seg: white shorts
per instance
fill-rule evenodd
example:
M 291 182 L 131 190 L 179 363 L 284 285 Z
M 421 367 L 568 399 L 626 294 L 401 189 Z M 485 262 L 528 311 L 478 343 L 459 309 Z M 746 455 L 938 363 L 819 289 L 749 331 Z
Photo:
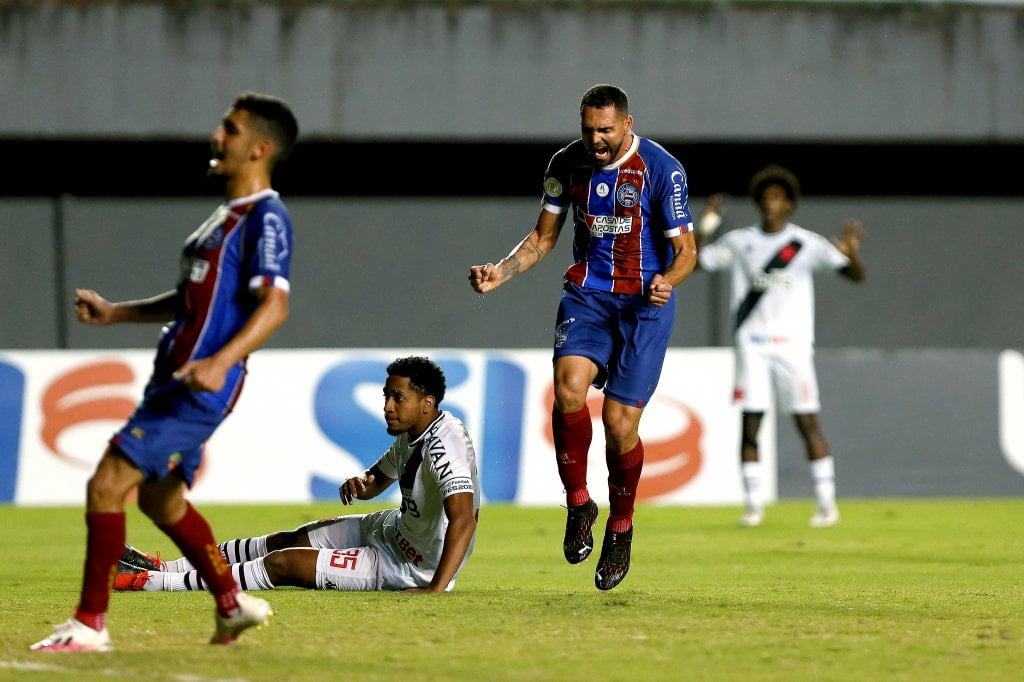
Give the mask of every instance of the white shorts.
M 358 591 L 377 590 L 397 590 L 427 586 L 413 574 L 410 564 L 395 555 L 386 539 L 385 530 L 396 522 L 399 512 L 396 508 L 367 514 L 340 516 L 304 525 L 311 547 L 318 550 L 315 588 Z
M 788 344 L 766 344 L 736 348 L 736 376 L 734 398 L 744 412 L 766 412 L 771 405 L 773 388 L 776 392 L 779 409 L 790 413 L 803 414 L 819 413 L 820 403 L 813 348 L 804 346 L 794 347 Z

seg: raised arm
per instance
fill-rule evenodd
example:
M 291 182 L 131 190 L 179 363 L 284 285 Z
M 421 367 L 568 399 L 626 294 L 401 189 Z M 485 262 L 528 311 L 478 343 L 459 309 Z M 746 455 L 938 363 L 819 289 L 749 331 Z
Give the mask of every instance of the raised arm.
M 860 243 L 867 235 L 860 220 L 850 219 L 843 223 L 841 236 L 831 240 L 838 250 L 844 254 L 850 261 L 849 265 L 839 270 L 840 274 L 849 279 L 856 282 L 864 280 L 866 276 L 866 270 L 863 262 L 859 255 Z
M 195 391 L 217 391 L 223 387 L 227 373 L 231 367 L 265 343 L 288 317 L 288 291 L 275 287 L 262 287 L 254 293 L 260 302 L 245 324 L 232 339 L 214 354 L 206 358 L 188 361 L 174 373 L 174 378 L 184 380 L 186 386 Z
M 405 591 L 416 593 L 442 593 L 454 577 L 465 557 L 477 525 L 476 515 L 473 508 L 473 494 L 468 492 L 453 493 L 444 499 L 444 510 L 448 520 L 442 552 L 437 569 L 429 586 L 425 588 L 413 588 Z
M 491 263 L 471 266 L 468 278 L 473 289 L 479 293 L 487 293 L 536 265 L 554 248 L 566 218 L 566 213 L 555 213 L 542 209 L 535 228 L 515 247 L 511 253 L 496 264 Z
M 93 290 L 85 289 L 77 289 L 75 293 L 75 310 L 77 319 L 81 322 L 94 325 L 106 325 L 127 322 L 151 322 L 163 323 L 175 318 L 175 302 L 176 292 L 172 290 L 147 299 L 115 303 L 108 301 Z
M 699 248 L 712 240 L 714 235 L 720 226 L 725 216 L 724 194 L 719 193 L 710 196 L 700 214 L 695 234 L 696 246 Z

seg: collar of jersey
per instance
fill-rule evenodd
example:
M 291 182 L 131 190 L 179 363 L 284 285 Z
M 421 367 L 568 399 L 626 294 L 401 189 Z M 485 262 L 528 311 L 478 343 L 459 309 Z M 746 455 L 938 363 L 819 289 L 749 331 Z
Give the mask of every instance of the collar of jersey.
M 250 204 L 263 199 L 272 197 L 276 198 L 279 193 L 271 188 L 267 188 L 248 196 L 235 199 L 228 202 L 228 207 L 233 208 L 242 205 Z
M 762 235 L 770 238 L 774 238 L 784 234 L 790 230 L 790 228 L 794 226 L 793 223 L 787 221 L 782 229 L 776 232 L 767 232 L 762 228 L 761 228 L 760 224 L 756 225 L 758 232 Z
M 409 442 L 410 445 L 414 445 L 425 438 L 430 433 L 435 429 L 442 419 L 444 415 L 444 411 L 441 411 L 438 416 L 431 423 L 417 438 Z
M 640 136 L 634 132 L 632 134 L 633 138 L 627 154 L 617 161 L 611 164 L 602 167 L 602 170 L 615 170 L 632 157 L 636 152 L 638 148 L 640 140 Z

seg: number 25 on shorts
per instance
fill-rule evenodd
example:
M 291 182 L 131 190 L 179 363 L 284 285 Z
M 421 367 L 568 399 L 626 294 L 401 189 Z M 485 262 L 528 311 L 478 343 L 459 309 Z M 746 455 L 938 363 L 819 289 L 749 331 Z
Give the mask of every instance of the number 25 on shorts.
M 361 550 L 357 549 L 352 549 L 348 550 L 335 550 L 332 554 L 329 564 L 332 568 L 355 570 L 357 562 L 357 558 Z

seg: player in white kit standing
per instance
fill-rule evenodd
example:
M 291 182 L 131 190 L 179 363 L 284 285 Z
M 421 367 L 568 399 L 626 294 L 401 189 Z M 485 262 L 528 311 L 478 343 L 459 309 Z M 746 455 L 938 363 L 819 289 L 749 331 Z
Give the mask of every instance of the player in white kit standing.
M 764 506 L 757 437 L 763 415 L 776 391 L 779 408 L 793 414 L 797 428 L 805 444 L 818 505 L 809 523 L 813 527 L 836 526 L 840 518 L 836 502 L 834 462 L 819 424 L 820 403 L 814 360 L 814 273 L 831 269 L 853 281 L 863 281 L 866 272 L 858 251 L 864 232 L 860 222 L 852 219 L 843 224 L 841 237 L 831 240 L 789 222 L 799 195 L 799 182 L 793 173 L 775 164 L 759 171 L 751 180 L 749 193 L 761 212 L 761 223 L 726 233 L 713 243 L 707 244 L 722 220 L 722 196 L 713 196 L 704 210 L 697 235 L 699 268 L 709 271 L 728 270 L 731 274 L 731 307 L 734 318 L 736 361 L 735 398 L 742 408 L 741 465 L 747 507 L 739 523 L 755 527 L 763 522 Z
M 412 592 L 441 592 L 453 589 L 456 576 L 472 552 L 480 504 L 480 487 L 473 444 L 461 420 L 437 407 L 445 394 L 445 379 L 440 367 L 425 357 L 405 357 L 390 363 L 383 391 L 387 432 L 397 437 L 391 447 L 363 474 L 344 481 L 339 490 L 343 504 L 374 498 L 398 480 L 402 496 L 401 507 L 359 515 L 340 516 L 306 524 L 294 530 L 220 543 L 220 549 L 243 590 L 260 590 L 283 586 L 344 590 L 402 590 Z M 114 584 L 118 591 L 170 591 L 206 589 L 187 559 L 166 562 L 128 546 Z

